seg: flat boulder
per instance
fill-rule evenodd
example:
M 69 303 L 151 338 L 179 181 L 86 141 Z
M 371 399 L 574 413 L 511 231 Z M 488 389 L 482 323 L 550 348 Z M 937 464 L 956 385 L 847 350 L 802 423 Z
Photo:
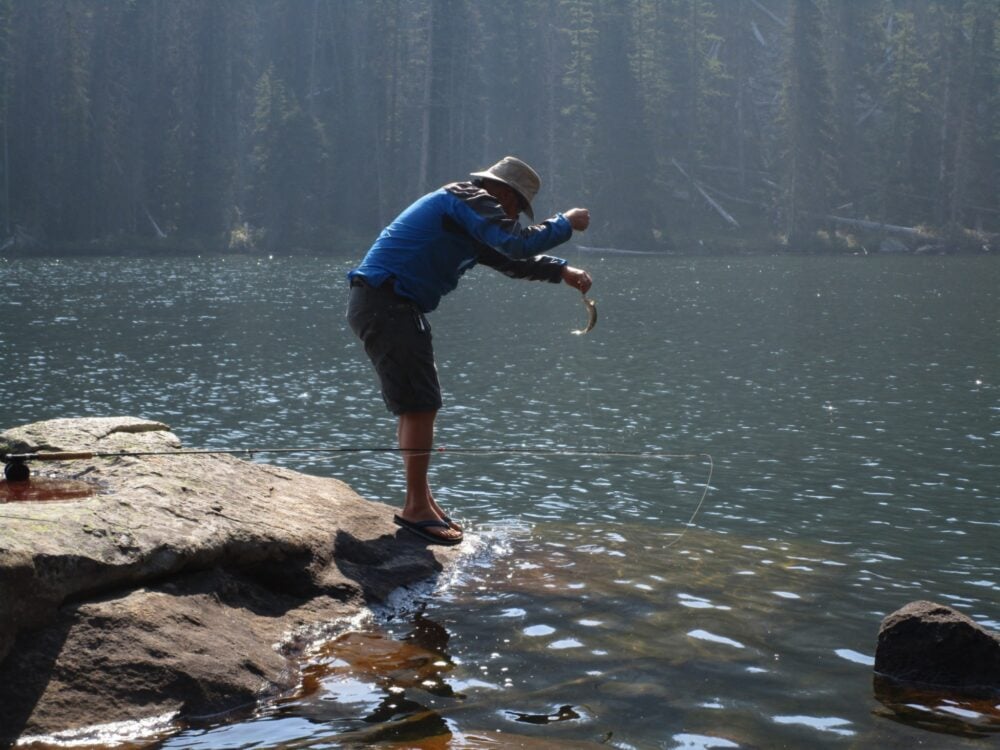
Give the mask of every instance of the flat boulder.
M 391 507 L 362 498 L 343 482 L 220 454 L 176 454 L 182 445 L 166 424 L 129 417 L 43 421 L 0 432 L 0 454 L 64 451 L 100 453 L 101 457 L 29 463 L 33 477 L 27 482 L 8 483 L 0 497 L 0 747 L 25 738 L 71 733 L 99 724 L 165 721 L 217 714 L 282 693 L 297 685 L 297 659 L 304 647 L 336 633 L 348 619 L 381 602 L 396 588 L 431 579 L 462 556 L 471 542 L 453 548 L 431 547 L 393 525 Z M 70 484 L 78 491 L 60 494 Z
M 986 629 L 965 615 L 950 607 L 928 601 L 913 601 L 884 618 L 878 636 L 874 669 L 877 674 L 897 681 L 962 691 L 1000 691 L 1000 634 Z

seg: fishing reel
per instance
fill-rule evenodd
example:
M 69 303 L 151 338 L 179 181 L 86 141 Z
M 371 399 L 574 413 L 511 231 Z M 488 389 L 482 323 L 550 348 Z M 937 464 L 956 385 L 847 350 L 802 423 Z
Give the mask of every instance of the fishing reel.
M 4 476 L 7 482 L 26 482 L 30 477 L 30 470 L 25 458 L 16 456 L 12 457 L 5 454 L 2 457 L 5 465 L 4 470 Z

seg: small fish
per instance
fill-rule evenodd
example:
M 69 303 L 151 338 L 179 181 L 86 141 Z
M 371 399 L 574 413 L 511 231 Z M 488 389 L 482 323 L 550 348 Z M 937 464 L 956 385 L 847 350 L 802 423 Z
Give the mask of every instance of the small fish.
M 591 331 L 597 323 L 597 310 L 595 301 L 584 295 L 583 298 L 583 302 L 588 314 L 588 321 L 586 327 L 578 330 L 573 330 L 572 333 L 576 335 L 582 335 Z

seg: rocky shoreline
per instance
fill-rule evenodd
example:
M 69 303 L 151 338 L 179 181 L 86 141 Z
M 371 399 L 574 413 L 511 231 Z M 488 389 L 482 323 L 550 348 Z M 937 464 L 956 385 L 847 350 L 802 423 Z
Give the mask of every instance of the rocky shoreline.
M 456 548 L 431 547 L 394 526 L 389 506 L 365 500 L 344 483 L 218 454 L 98 458 L 31 464 L 33 486 L 71 482 L 88 489 L 80 498 L 0 503 L 0 745 L 93 725 L 170 716 L 180 720 L 222 713 L 286 692 L 298 684 L 298 659 L 303 645 L 377 603 L 400 587 L 432 579 L 465 554 L 472 540 Z M 129 417 L 50 420 L 0 432 L 0 453 L 48 451 L 137 452 L 181 450 L 181 443 L 165 424 Z
M 115 726 L 114 743 L 172 733 L 186 723 L 258 705 L 301 688 L 303 663 L 311 646 L 331 639 L 403 587 L 424 587 L 474 549 L 474 537 L 457 548 L 431 547 L 392 524 L 393 508 L 363 499 L 344 483 L 219 454 L 184 453 L 179 439 L 163 423 L 123 417 L 42 421 L 0 433 L 0 454 L 64 451 L 102 453 L 102 457 L 30 462 L 30 482 L 0 482 L 0 748 L 35 737 L 106 745 L 93 728 Z M 883 618 L 873 664 L 873 693 L 889 716 L 910 716 L 916 703 L 982 699 L 991 707 L 1000 693 L 1000 637 L 949 606 L 916 600 Z M 160 455 L 115 455 L 141 451 Z

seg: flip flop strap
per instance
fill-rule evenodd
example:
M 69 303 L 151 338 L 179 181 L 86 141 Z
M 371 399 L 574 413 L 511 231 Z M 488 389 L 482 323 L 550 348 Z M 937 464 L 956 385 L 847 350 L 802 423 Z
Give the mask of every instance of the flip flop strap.
M 413 527 L 422 529 L 434 527 L 450 528 L 450 525 L 440 520 L 433 519 L 429 520 L 415 522 L 407 521 L 407 524 Z

